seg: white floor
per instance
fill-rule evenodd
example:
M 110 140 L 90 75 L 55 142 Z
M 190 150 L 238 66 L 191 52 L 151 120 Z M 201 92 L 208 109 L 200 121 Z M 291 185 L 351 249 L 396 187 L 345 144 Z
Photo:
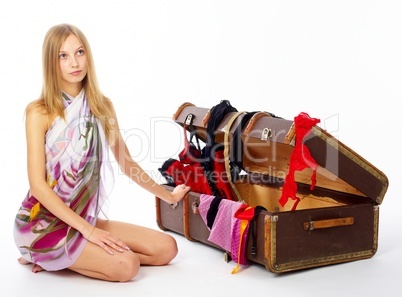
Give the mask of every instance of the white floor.
M 130 283 L 111 283 L 90 279 L 67 271 L 54 273 L 44 272 L 33 274 L 28 266 L 23 266 L 17 263 L 18 252 L 13 244 L 11 229 L 14 210 L 4 204 L 0 218 L 3 227 L 1 252 L 0 256 L 2 265 L 1 278 L 1 291 L 12 292 L 11 296 L 86 296 L 144 296 L 160 294 L 164 296 L 207 296 L 214 294 L 229 296 L 246 296 L 250 294 L 258 294 L 278 296 L 382 296 L 386 290 L 388 296 L 400 296 L 400 266 L 402 262 L 402 232 L 400 232 L 400 222 L 390 218 L 390 207 L 384 206 L 380 213 L 380 226 L 379 249 L 376 255 L 371 259 L 277 275 L 268 271 L 263 266 L 256 264 L 243 268 L 236 274 L 232 276 L 231 271 L 235 264 L 233 262 L 225 263 L 222 252 L 202 244 L 188 241 L 183 236 L 171 233 L 177 240 L 179 247 L 179 254 L 170 265 L 163 267 L 142 267 L 139 273 Z M 150 196 L 146 203 L 132 203 L 128 208 L 114 209 L 114 213 L 119 212 L 118 218 L 143 224 L 157 229 L 153 205 L 153 200 Z M 120 199 L 116 198 L 115 204 L 119 205 Z

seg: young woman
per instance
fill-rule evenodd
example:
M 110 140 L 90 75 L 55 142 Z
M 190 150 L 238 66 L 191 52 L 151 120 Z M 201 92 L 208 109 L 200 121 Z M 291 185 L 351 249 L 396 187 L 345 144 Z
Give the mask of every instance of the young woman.
M 179 202 L 190 189 L 185 185 L 178 186 L 171 192 L 167 191 L 156 183 L 132 158 L 119 130 L 117 118 L 111 101 L 100 92 L 97 82 L 92 55 L 87 39 L 79 29 L 71 25 L 63 24 L 50 28 L 45 37 L 43 45 L 43 62 L 44 80 L 41 98 L 30 103 L 26 109 L 26 132 L 29 190 L 16 216 L 14 231 L 15 242 L 22 256 L 18 261 L 22 264 L 33 264 L 32 272 L 44 270 L 51 271 L 69 269 L 86 276 L 109 281 L 128 281 L 136 275 L 141 265 L 166 265 L 177 255 L 177 246 L 173 237 L 159 231 L 127 223 L 102 219 L 102 208 L 113 185 L 113 175 L 108 157 L 109 147 L 123 172 L 135 182 L 148 191 L 170 203 Z

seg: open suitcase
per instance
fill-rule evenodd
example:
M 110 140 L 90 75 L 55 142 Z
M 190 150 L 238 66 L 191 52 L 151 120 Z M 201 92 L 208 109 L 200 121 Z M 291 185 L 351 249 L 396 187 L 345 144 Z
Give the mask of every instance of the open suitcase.
M 310 154 L 316 163 L 315 170 L 308 168 L 294 172 L 294 177 L 297 187 L 297 197 L 302 197 L 295 208 L 296 203 L 291 199 L 284 203 L 279 203 L 284 186 L 284 181 L 289 174 L 291 157 L 296 145 L 295 121 L 278 118 L 267 112 L 256 112 L 241 129 L 241 153 L 243 174 L 239 175 L 236 181 L 231 181 L 232 189 L 247 205 L 264 207 L 256 215 L 252 232 L 248 234 L 245 253 L 248 262 L 264 265 L 268 271 L 278 273 L 369 258 L 376 253 L 378 245 L 379 215 L 379 206 L 382 202 L 388 187 L 388 179 L 380 170 L 315 124 L 302 139 L 303 146 L 308 148 Z M 158 226 L 163 230 L 169 230 L 184 235 L 188 240 L 200 242 L 221 249 L 222 248 L 209 240 L 210 231 L 199 213 L 200 197 L 204 194 L 190 191 L 183 200 L 175 204 L 169 204 L 156 197 L 156 210 Z M 172 117 L 176 123 L 205 140 L 207 119 L 210 115 L 210 108 L 198 107 L 190 103 L 183 103 Z M 228 112 L 215 130 L 215 142 L 224 144 L 227 150 L 231 150 L 236 129 L 246 113 Z M 315 186 L 312 190 L 311 177 L 316 172 Z M 164 187 L 172 191 L 173 185 L 165 184 Z M 191 126 L 185 124 L 191 116 Z M 225 255 L 230 256 L 227 250 Z

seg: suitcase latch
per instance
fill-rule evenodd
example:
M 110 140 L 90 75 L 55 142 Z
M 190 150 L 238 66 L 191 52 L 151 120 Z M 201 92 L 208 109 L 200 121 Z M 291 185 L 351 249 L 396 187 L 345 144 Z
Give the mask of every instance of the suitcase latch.
M 195 201 L 195 202 L 192 203 L 192 209 L 193 213 L 198 215 L 200 214 L 199 210 L 198 206 L 199 208 L 199 203 Z
M 268 128 L 264 128 L 262 131 L 261 136 L 261 140 L 262 140 L 266 141 L 267 139 L 272 137 L 273 135 L 272 130 Z
M 190 113 L 186 116 L 185 123 L 186 126 L 192 125 L 194 115 Z
M 176 202 L 171 204 L 170 205 L 171 210 L 172 209 L 176 209 L 179 204 L 180 203 Z

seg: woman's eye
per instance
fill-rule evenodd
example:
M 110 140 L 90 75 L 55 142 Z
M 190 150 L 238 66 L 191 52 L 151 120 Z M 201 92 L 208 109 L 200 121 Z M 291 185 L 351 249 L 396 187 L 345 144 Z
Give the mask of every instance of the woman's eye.
M 59 55 L 59 58 L 64 59 L 68 56 L 67 55 L 63 53 Z
M 82 49 L 80 50 L 78 50 L 77 54 L 80 55 L 84 55 L 84 50 Z

